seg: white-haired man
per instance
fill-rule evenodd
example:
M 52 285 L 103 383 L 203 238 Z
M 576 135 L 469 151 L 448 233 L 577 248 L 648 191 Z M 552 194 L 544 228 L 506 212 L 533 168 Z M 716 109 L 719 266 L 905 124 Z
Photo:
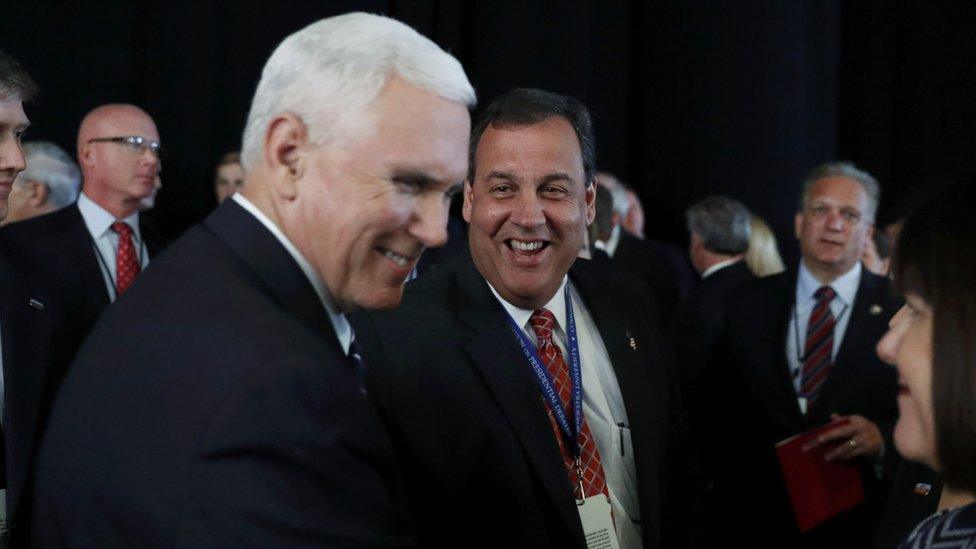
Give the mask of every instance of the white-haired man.
M 77 199 L 81 177 L 78 167 L 67 153 L 55 144 L 48 141 L 35 141 L 22 144 L 27 167 L 16 179 L 10 193 L 8 214 L 1 224 L 7 224 L 31 218 L 58 210 L 71 204 Z
M 408 545 L 412 537 L 389 441 L 359 385 L 363 363 L 345 314 L 356 308 L 391 308 L 400 302 L 403 284 L 424 248 L 443 244 L 449 203 L 464 177 L 473 91 L 458 61 L 402 23 L 376 15 L 350 14 L 320 21 L 286 38 L 269 59 L 255 94 L 244 137 L 242 157 L 247 175 L 246 187 L 178 241 L 103 318 L 76 359 L 59 394 L 41 450 L 35 502 L 37 546 L 260 547 L 371 547 Z

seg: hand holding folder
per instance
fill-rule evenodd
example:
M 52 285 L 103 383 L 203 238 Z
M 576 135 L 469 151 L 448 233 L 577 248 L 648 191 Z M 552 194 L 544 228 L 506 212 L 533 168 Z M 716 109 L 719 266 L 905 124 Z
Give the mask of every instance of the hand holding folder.
M 863 502 L 865 497 L 859 470 L 855 464 L 825 461 L 825 456 L 840 444 L 818 445 L 814 443 L 819 435 L 849 422 L 849 418 L 843 418 L 826 425 L 797 435 L 777 443 L 775 447 L 800 532 L 807 532 L 826 520 Z

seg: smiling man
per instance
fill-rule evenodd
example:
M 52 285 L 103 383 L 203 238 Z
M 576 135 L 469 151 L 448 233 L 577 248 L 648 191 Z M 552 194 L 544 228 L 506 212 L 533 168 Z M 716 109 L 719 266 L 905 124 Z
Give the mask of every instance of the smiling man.
M 794 223 L 802 257 L 798 269 L 740 286 L 725 303 L 723 324 L 726 332 L 706 376 L 711 384 L 715 448 L 705 453 L 714 458 L 716 530 L 756 539 L 756 545 L 793 547 L 870 546 L 878 524 L 890 468 L 897 459 L 891 444 L 892 426 L 897 415 L 895 371 L 878 359 L 873 350 L 899 305 L 888 289 L 888 281 L 865 270 L 859 261 L 872 230 L 880 192 L 874 177 L 849 163 L 835 162 L 818 167 L 806 178 Z M 826 447 L 826 459 L 861 468 L 867 498 L 866 502 L 840 514 L 801 536 L 797 531 L 773 447 L 779 441 L 836 419 L 847 419 L 847 424 L 824 433 L 819 442 Z M 763 516 L 763 526 L 747 525 L 747 516 Z
M 246 186 L 176 243 L 105 316 L 75 361 L 58 396 L 41 450 L 35 503 L 37 544 L 42 547 L 78 546 L 209 547 L 396 547 L 410 544 L 412 536 L 390 443 L 360 387 L 361 355 L 345 315 L 358 308 L 392 308 L 400 301 L 405 279 L 425 247 L 443 244 L 450 197 L 459 190 L 467 168 L 466 147 L 474 92 L 457 60 L 405 25 L 387 18 L 359 13 L 324 19 L 286 38 L 268 60 L 253 100 L 242 144 Z
M 492 102 L 472 132 L 462 214 L 469 223 L 470 257 L 460 258 L 455 268 L 409 284 L 401 309 L 359 318 L 369 363 L 367 387 L 396 445 L 422 546 L 584 547 L 586 537 L 600 536 L 620 547 L 669 547 L 677 533 L 685 535 L 683 500 L 694 488 L 674 465 L 687 465 L 686 457 L 672 438 L 685 428 L 667 371 L 671 363 L 652 298 L 639 280 L 576 257 L 594 213 L 594 141 L 588 112 L 577 100 L 537 90 L 517 88 Z

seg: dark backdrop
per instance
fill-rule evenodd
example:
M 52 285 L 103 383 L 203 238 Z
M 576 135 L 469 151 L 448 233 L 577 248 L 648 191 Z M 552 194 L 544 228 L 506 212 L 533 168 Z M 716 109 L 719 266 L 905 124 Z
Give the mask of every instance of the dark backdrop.
M 103 102 L 135 102 L 153 115 L 171 155 L 164 161 L 163 190 L 151 215 L 165 232 L 175 236 L 214 207 L 211 189 L 213 163 L 225 151 L 238 148 L 249 102 L 266 58 L 282 38 L 316 19 L 352 10 L 385 13 L 407 22 L 456 55 L 463 62 L 484 106 L 499 93 L 514 86 L 534 86 L 576 96 L 589 105 L 595 118 L 599 165 L 637 187 L 647 210 L 647 234 L 682 243 L 686 238 L 681 211 L 690 203 L 712 192 L 736 196 L 773 225 L 787 258 L 796 258 L 792 220 L 802 175 L 819 162 L 838 157 L 854 160 L 879 176 L 885 191 L 882 220 L 893 215 L 922 182 L 972 163 L 976 141 L 976 81 L 971 29 L 976 28 L 976 8 L 970 3 L 831 1 L 790 2 L 745 0 L 718 2 L 679 0 L 570 2 L 441 0 L 231 2 L 113 1 L 71 3 L 39 0 L 4 6 L 1 44 L 37 78 L 43 93 L 27 110 L 34 124 L 29 138 L 53 140 L 72 151 L 76 126 L 85 112 Z

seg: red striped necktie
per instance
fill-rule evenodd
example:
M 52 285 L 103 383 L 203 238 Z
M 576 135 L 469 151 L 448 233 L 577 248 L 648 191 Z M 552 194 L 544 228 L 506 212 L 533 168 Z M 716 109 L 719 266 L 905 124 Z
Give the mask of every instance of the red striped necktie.
M 806 398 L 811 404 L 816 398 L 820 388 L 827 377 L 833 365 L 833 352 L 834 342 L 833 331 L 835 319 L 829 306 L 837 293 L 829 286 L 822 286 L 815 293 L 816 304 L 811 312 L 806 332 L 806 340 L 804 348 L 802 378 L 799 396 Z

